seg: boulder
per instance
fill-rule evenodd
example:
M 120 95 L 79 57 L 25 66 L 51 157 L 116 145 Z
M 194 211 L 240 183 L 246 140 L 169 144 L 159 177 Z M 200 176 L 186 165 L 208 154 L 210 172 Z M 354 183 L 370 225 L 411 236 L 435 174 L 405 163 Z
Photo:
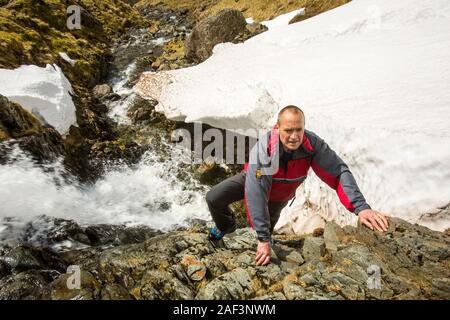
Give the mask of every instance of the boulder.
M 93 92 L 93 96 L 98 99 L 100 99 L 106 96 L 112 92 L 112 88 L 107 84 L 102 84 L 94 87 Z
M 202 62 L 211 56 L 214 46 L 220 43 L 229 42 L 233 41 L 238 34 L 245 32 L 247 23 L 244 17 L 240 11 L 235 9 L 224 9 L 216 14 L 203 20 L 196 25 L 185 41 L 185 55 L 187 59 L 197 62 Z
M 5 97 L 0 94 L 0 142 L 12 139 L 14 145 L 16 143 L 22 148 L 30 153 L 38 161 L 51 160 L 57 157 L 65 154 L 65 149 L 63 140 L 60 134 L 52 127 L 45 123 L 41 123 L 37 117 L 23 108 L 18 104 L 10 101 Z M 0 155 L 8 152 L 0 150 Z

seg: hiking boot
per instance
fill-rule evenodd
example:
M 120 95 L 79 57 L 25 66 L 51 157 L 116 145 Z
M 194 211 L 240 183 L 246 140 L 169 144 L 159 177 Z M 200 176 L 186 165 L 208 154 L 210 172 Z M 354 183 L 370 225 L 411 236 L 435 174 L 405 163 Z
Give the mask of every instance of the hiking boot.
M 210 229 L 208 237 L 210 241 L 218 241 L 222 239 L 225 234 L 225 232 L 224 231 L 220 231 L 216 226 L 214 226 Z

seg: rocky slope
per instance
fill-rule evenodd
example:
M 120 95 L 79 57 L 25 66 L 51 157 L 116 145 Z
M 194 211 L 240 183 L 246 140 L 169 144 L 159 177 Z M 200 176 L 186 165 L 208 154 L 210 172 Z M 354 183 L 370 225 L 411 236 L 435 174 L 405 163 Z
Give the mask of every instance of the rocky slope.
M 59 220 L 59 238 L 53 237 L 54 241 L 75 238 L 90 245 L 84 249 L 56 252 L 44 247 L 32 247 L 22 245 L 0 249 L 0 299 L 289 299 L 450 299 L 450 234 L 437 232 L 393 218 L 389 230 L 385 235 L 365 228 L 341 227 L 329 222 L 323 230 L 318 230 L 312 235 L 304 237 L 289 237 L 278 235 L 272 253 L 272 262 L 267 266 L 256 266 L 254 261 L 256 242 L 254 234 L 247 228 L 240 229 L 224 238 L 223 242 L 213 244 L 206 239 L 206 226 L 198 224 L 191 228 L 157 235 L 150 230 L 130 230 L 100 226 L 84 229 L 71 222 Z M 70 264 L 80 267 L 81 287 L 69 290 L 67 283 L 72 281 L 73 275 L 65 272 Z M 108 248 L 114 242 L 122 245 Z

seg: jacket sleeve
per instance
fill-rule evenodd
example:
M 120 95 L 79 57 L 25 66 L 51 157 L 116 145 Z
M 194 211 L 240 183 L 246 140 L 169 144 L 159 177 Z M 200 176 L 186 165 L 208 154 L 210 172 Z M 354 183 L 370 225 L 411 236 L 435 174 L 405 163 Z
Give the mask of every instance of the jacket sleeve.
M 268 207 L 269 194 L 272 184 L 272 176 L 270 170 L 267 170 L 270 166 L 272 162 L 268 154 L 267 145 L 267 140 L 270 139 L 266 136 L 263 136 L 255 145 L 250 152 L 247 172 L 245 182 L 245 191 L 244 196 L 246 205 L 246 209 L 250 219 L 250 224 L 256 232 L 259 240 L 264 241 L 270 241 L 270 217 Z
M 346 164 L 328 145 L 325 141 L 312 132 L 307 133 L 314 151 L 311 166 L 318 177 L 336 191 L 341 203 L 344 205 L 347 210 L 356 214 L 365 209 L 370 209 L 370 207 L 367 203 L 357 184 L 353 175 Z

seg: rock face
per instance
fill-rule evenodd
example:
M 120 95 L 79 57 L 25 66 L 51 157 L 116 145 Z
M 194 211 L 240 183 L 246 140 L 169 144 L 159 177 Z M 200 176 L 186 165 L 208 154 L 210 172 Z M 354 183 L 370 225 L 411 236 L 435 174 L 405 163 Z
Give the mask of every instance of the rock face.
M 10 101 L 5 97 L 0 94 L 0 142 L 13 139 L 13 143 L 18 143 L 20 147 L 29 152 L 38 161 L 49 160 L 65 154 L 64 143 L 59 133 L 52 127 L 46 124 L 41 124 L 37 117 L 33 115 L 17 104 Z M 6 146 L 0 147 L 0 160 L 7 153 Z
M 194 227 L 188 230 L 157 235 L 141 243 L 107 248 L 92 247 L 60 253 L 52 253 L 46 249 L 21 246 L 0 251 L 0 298 L 7 299 L 247 299 L 450 299 L 450 239 L 448 235 L 392 218 L 388 232 L 383 234 L 362 227 L 356 228 L 350 227 L 340 228 L 333 224 L 325 228 L 324 238 L 320 235 L 299 238 L 276 236 L 270 265 L 256 267 L 254 258 L 257 244 L 254 233 L 249 228 L 239 229 L 225 237 L 222 246 L 218 247 L 208 241 L 206 235 L 206 227 Z M 77 265 L 80 269 L 79 280 L 80 286 L 69 290 L 67 284 L 72 275 L 64 272 L 68 265 Z
M 210 56 L 215 45 L 220 43 L 233 41 L 238 34 L 245 32 L 247 24 L 244 17 L 240 11 L 235 9 L 224 9 L 215 15 L 207 18 L 194 27 L 191 34 L 187 38 L 185 44 L 185 54 L 188 59 L 198 62 L 204 61 Z

